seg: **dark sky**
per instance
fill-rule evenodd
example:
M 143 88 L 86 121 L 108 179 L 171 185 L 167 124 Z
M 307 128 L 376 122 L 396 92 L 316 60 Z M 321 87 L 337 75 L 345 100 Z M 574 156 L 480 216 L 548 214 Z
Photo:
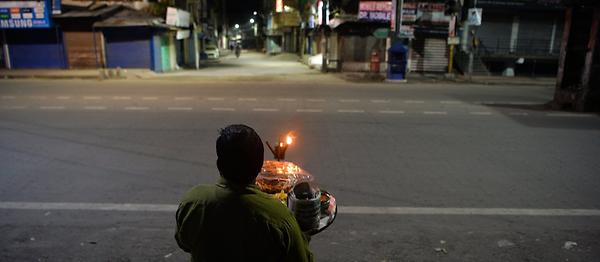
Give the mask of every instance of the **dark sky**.
M 262 0 L 217 0 L 217 2 L 226 1 L 227 17 L 231 26 L 237 23 L 241 25 L 249 21 L 252 16 L 253 11 L 261 12 L 260 7 Z

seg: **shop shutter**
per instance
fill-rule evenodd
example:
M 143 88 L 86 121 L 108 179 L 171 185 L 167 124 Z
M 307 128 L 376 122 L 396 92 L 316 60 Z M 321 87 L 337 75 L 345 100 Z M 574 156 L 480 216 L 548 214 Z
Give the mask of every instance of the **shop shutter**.
M 489 12 L 486 16 L 480 27 L 476 31 L 476 35 L 480 41 L 480 48 L 484 53 L 491 54 L 508 54 L 510 50 L 510 42 L 513 18 L 512 16 L 504 14 Z M 471 45 L 471 37 L 469 34 L 469 48 Z
M 106 62 L 108 68 L 114 68 L 118 67 L 125 68 L 146 68 L 151 69 L 151 34 L 150 30 L 134 29 L 123 29 L 112 29 L 104 31 L 106 54 Z
M 101 49 L 102 47 L 100 34 L 96 33 L 96 44 L 94 44 L 94 36 L 93 32 L 64 32 L 65 44 L 65 48 L 67 53 L 69 68 L 76 69 L 81 69 L 103 67 Z
M 415 38 L 412 43 L 410 71 L 419 72 L 445 72 L 447 67 L 448 60 L 447 53 L 447 46 L 446 39 L 434 38 Z
M 552 35 L 552 30 L 555 17 L 553 16 L 538 14 L 527 14 L 529 15 L 520 17 L 519 24 L 519 29 L 517 43 L 517 48 L 516 52 L 519 54 L 532 55 L 547 55 L 550 51 L 550 46 Z
M 62 38 L 62 33 L 53 27 L 52 29 L 6 30 L 6 35 L 9 48 L 9 55 L 11 63 L 11 67 L 14 69 L 57 68 L 65 68 L 66 64 Z

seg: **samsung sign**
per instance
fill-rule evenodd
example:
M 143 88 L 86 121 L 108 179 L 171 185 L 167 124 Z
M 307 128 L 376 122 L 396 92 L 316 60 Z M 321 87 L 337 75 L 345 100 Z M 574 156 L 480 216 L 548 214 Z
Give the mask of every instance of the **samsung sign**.
M 361 1 L 359 4 L 359 13 L 358 18 L 361 20 L 375 21 L 379 21 L 386 22 L 391 21 L 392 17 L 392 1 Z
M 46 28 L 50 27 L 50 7 L 48 1 L 0 1 L 0 29 L 15 29 L 38 28 Z

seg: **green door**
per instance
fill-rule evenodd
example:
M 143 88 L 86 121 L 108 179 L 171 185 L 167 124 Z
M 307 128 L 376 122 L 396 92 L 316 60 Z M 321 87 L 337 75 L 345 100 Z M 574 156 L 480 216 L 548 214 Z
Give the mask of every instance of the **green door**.
M 170 63 L 170 53 L 169 40 L 168 36 L 164 35 L 162 36 L 161 37 L 161 48 L 160 46 L 161 54 L 161 63 L 163 71 L 169 71 L 171 70 Z

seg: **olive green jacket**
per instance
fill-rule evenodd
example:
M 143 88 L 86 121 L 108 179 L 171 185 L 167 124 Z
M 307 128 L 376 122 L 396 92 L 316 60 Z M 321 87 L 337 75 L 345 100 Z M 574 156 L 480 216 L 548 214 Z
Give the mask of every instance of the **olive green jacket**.
M 199 185 L 190 190 L 184 197 L 178 208 L 176 215 L 177 225 L 175 238 L 180 248 L 191 254 L 191 261 L 314 261 L 307 241 L 292 213 L 280 202 L 269 195 L 260 191 L 255 185 L 238 186 L 230 184 L 223 180 L 215 186 Z

